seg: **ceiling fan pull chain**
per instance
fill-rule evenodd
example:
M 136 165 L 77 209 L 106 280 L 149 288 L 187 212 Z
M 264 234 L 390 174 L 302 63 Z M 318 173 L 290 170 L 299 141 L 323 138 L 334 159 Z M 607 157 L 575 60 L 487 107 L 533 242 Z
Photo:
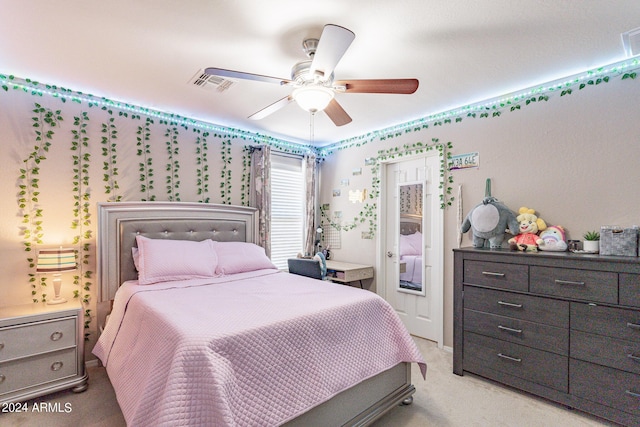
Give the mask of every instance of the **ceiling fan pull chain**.
M 310 142 L 310 146 L 314 144 L 314 122 L 315 116 L 314 112 L 310 112 L 310 134 L 309 138 Z

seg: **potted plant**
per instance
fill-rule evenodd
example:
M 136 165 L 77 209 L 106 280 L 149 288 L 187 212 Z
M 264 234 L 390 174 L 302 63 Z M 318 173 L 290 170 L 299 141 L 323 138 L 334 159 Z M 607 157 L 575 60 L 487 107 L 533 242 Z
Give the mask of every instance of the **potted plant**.
M 600 233 L 594 230 L 588 232 L 583 235 L 584 240 L 583 245 L 583 250 L 586 252 L 591 252 L 595 253 L 599 252 L 599 247 Z

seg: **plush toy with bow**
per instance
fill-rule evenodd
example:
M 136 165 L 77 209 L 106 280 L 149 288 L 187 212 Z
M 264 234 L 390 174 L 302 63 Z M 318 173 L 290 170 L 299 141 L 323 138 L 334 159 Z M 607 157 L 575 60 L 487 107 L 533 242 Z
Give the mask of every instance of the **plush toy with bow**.
M 537 233 L 544 230 L 547 228 L 545 221 L 535 215 L 535 210 L 524 207 L 519 208 L 519 214 L 516 218 L 519 224 L 519 234 L 508 240 L 511 249 L 529 252 L 537 252 L 539 245 L 544 242 Z

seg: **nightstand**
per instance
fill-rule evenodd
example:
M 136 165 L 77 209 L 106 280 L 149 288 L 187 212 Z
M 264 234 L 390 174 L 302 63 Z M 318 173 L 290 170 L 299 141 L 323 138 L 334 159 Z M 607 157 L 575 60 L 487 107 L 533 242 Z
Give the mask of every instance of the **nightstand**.
M 0 403 L 22 401 L 65 389 L 71 389 L 75 392 L 83 392 L 88 386 L 84 363 L 84 342 L 82 308 L 80 301 L 70 301 L 62 304 L 54 305 L 38 303 L 0 308 Z

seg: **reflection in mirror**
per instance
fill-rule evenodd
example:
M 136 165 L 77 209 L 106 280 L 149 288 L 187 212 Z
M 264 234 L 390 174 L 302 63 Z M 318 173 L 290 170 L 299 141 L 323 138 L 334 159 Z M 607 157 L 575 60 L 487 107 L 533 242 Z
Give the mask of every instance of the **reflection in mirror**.
M 423 218 L 423 210 L 424 186 L 422 182 L 415 183 L 404 183 L 399 186 L 399 282 L 399 290 L 404 292 L 424 294 L 423 283 L 423 261 L 422 252 L 424 247 L 422 230 Z

